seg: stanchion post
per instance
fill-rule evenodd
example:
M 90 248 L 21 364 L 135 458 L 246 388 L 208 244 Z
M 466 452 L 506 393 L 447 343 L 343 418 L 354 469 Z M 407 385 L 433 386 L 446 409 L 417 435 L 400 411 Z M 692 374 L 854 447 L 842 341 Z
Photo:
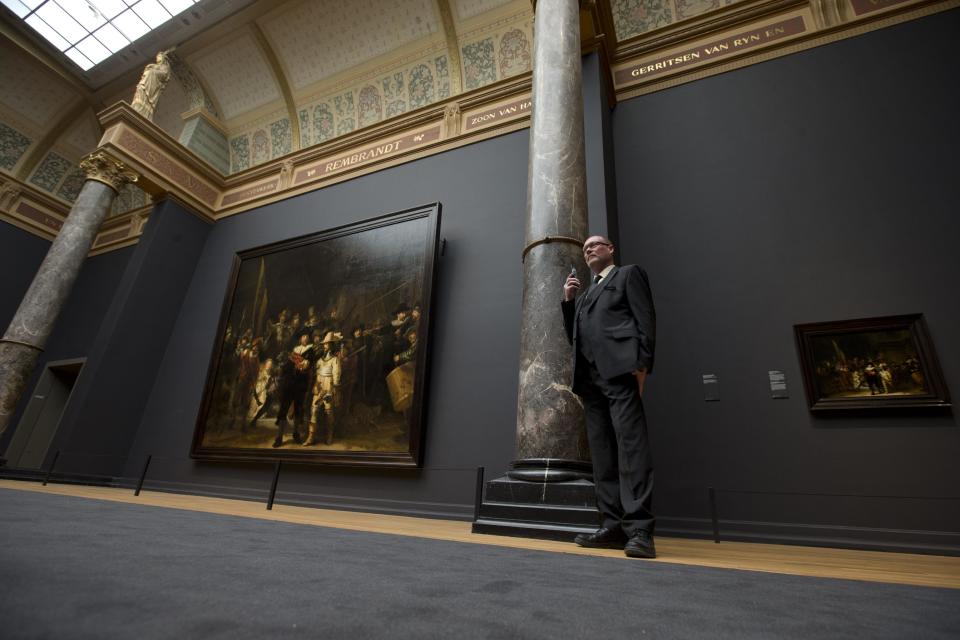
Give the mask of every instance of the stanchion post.
M 139 496 L 145 479 L 146 474 L 152 458 L 152 454 L 148 455 L 142 472 L 137 486 L 135 491 L 134 496 Z
M 718 519 L 716 497 L 716 490 L 712 487 L 708 487 L 709 495 L 714 542 L 719 544 L 720 540 L 719 522 Z
M 475 495 L 474 521 L 478 520 L 480 515 L 480 511 L 483 495 L 484 474 L 485 470 L 483 466 L 477 467 L 477 473 Z
M 50 466 L 46 474 L 43 482 L 43 486 L 47 485 L 55 466 L 60 454 L 60 450 L 57 450 L 52 461 Z
M 282 463 L 278 461 L 275 465 L 275 469 L 271 487 L 266 508 L 268 510 L 272 510 L 278 483 Z

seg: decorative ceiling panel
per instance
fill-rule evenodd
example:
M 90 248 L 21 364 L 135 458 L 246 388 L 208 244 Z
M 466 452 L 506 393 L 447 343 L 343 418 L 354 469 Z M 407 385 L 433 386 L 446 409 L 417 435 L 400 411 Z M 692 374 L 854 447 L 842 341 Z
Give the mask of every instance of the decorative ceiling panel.
M 533 14 L 521 15 L 509 20 L 501 21 L 467 33 L 460 43 L 461 51 L 461 61 L 464 70 L 465 90 L 474 89 L 511 76 L 530 71 L 532 67 L 533 35 Z
M 178 76 L 174 76 L 167 84 L 159 100 L 153 121 L 174 138 L 179 138 L 183 128 L 184 124 L 181 114 L 198 105 L 193 104 Z
M 92 152 L 98 145 L 100 138 L 100 130 L 96 120 L 91 116 L 92 111 L 88 111 L 77 121 L 63 137 L 62 142 L 76 150 L 79 154 L 83 155 Z
M 611 7 L 617 38 L 623 40 L 721 7 L 732 4 L 739 0 L 611 0 Z
M 46 132 L 56 120 L 56 116 L 71 106 L 78 96 L 68 84 L 46 70 L 42 66 L 10 44 L 4 43 L 0 47 L 0 87 L 4 88 L 0 94 L 0 103 L 3 107 L 36 127 L 35 133 Z
M 223 112 L 223 119 L 229 120 L 282 98 L 267 60 L 250 33 L 245 33 L 236 39 L 219 43 L 190 62 L 195 71 L 200 74 L 214 95 Z
M 456 13 L 458 21 L 464 21 L 477 16 L 488 11 L 516 2 L 516 0 L 453 0 L 456 9 Z M 529 2 L 523 2 L 529 10 L 530 7 Z
M 289 8 L 264 21 L 263 28 L 287 71 L 292 88 L 300 90 L 347 69 L 357 66 L 420 39 L 427 38 L 441 30 L 434 0 L 309 0 L 304 2 L 290 4 Z

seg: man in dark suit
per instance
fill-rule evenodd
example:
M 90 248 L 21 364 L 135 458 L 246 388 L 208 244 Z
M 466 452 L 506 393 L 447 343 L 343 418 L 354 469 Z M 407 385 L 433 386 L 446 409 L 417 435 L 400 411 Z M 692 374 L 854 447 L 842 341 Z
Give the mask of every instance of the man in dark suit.
M 656 557 L 653 539 L 654 517 L 651 511 L 653 472 L 645 418 L 641 397 L 646 377 L 653 369 L 655 337 L 655 312 L 646 272 L 637 265 L 614 266 L 614 245 L 603 236 L 592 236 L 585 241 L 583 248 L 584 257 L 593 274 L 593 283 L 577 298 L 581 285 L 575 273 L 571 273 L 564 284 L 562 307 L 565 330 L 573 347 L 574 367 L 573 391 L 583 399 L 599 510 L 602 517 L 601 528 L 591 534 L 577 535 L 575 543 L 585 547 L 623 548 L 628 557 L 651 558 Z

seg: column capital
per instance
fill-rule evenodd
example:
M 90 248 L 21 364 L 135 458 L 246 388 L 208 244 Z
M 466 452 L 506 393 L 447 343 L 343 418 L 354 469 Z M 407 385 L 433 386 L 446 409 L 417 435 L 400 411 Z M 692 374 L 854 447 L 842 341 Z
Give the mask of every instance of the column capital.
M 83 158 L 79 164 L 80 169 L 84 171 L 88 180 L 94 180 L 110 186 L 113 190 L 118 192 L 127 183 L 136 183 L 138 175 L 121 162 L 103 151 L 96 151 Z

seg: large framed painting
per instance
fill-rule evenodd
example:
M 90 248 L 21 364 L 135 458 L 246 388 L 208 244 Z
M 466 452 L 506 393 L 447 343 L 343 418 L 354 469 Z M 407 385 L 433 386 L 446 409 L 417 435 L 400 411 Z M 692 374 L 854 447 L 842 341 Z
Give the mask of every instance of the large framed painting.
M 901 408 L 950 407 L 950 397 L 922 314 L 906 315 L 795 325 L 795 335 L 802 366 L 805 386 L 810 409 L 814 411 L 854 409 L 859 410 Z
M 236 254 L 216 338 L 190 455 L 203 459 L 233 459 L 407 467 L 420 465 L 425 419 L 432 295 L 439 239 L 440 204 L 433 204 L 253 249 Z

